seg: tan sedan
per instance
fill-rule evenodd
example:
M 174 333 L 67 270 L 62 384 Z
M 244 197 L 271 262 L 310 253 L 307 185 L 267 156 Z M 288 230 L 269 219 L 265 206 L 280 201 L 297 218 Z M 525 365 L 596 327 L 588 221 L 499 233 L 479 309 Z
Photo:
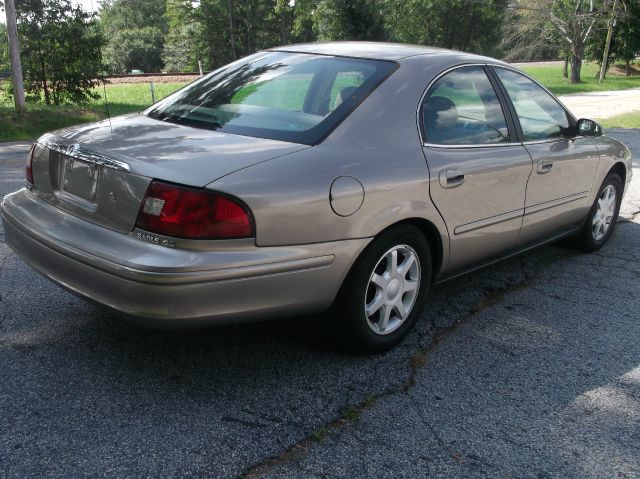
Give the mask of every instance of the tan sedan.
M 591 252 L 603 245 L 613 232 L 622 198 L 631 178 L 631 156 L 625 145 L 603 135 L 600 125 L 588 119 L 578 120 L 547 90 L 511 66 L 490 58 L 432 48 L 391 44 L 349 42 L 287 46 L 257 53 L 215 71 L 141 113 L 53 132 L 38 139 L 28 157 L 25 188 L 5 197 L 1 209 L 8 244 L 34 268 L 67 289 L 153 327 L 191 327 L 331 311 L 327 318 L 347 344 L 371 351 L 384 351 L 401 341 L 425 309 L 429 286 L 537 246 L 570 236 L 578 248 Z

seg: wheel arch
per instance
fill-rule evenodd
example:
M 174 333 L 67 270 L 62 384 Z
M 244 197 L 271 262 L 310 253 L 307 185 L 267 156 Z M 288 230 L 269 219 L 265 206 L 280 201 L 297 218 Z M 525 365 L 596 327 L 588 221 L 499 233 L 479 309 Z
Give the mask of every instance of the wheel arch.
M 627 173 L 627 169 L 625 165 L 622 161 L 619 161 L 614 164 L 609 171 L 605 177 L 612 173 L 615 173 L 619 175 L 622 181 L 622 185 L 624 189 L 624 187 L 626 182 Z
M 408 217 L 400 220 L 387 226 L 370 239 L 368 243 L 351 263 L 345 275 L 342 280 L 334 301 L 334 306 L 339 299 L 346 285 L 351 279 L 355 267 L 371 246 L 376 240 L 390 230 L 403 225 L 410 225 L 418 229 L 423 235 L 429 244 L 432 262 L 432 281 L 434 281 L 437 275 L 441 270 L 444 265 L 445 257 L 448 253 L 446 249 L 448 247 L 443 242 L 443 235 L 435 224 L 431 221 L 425 218 L 419 217 Z
M 401 220 L 386 227 L 375 236 L 373 240 L 377 239 L 388 231 L 402 225 L 411 225 L 419 229 L 426 239 L 429 245 L 432 258 L 432 277 L 435 277 L 441 269 L 443 264 L 444 248 L 441 234 L 436 226 L 430 221 L 424 218 L 415 217 Z

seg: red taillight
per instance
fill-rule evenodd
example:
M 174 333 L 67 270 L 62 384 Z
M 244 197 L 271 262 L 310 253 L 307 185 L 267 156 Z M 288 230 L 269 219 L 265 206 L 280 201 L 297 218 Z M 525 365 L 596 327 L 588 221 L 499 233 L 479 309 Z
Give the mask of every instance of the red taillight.
M 136 224 L 137 228 L 163 235 L 191 239 L 217 239 L 244 238 L 253 236 L 253 228 L 250 213 L 243 205 L 236 201 L 221 195 L 156 181 L 152 181 L 146 193 Z
M 35 143 L 30 149 L 28 154 L 25 171 L 25 179 L 29 184 L 33 185 L 34 183 L 32 166 L 32 162 L 35 149 Z

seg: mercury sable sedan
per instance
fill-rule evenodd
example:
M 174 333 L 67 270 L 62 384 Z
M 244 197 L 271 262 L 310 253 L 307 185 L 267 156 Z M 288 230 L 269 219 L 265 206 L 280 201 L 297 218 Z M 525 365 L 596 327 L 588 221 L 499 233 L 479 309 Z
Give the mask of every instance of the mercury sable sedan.
M 380 352 L 395 345 L 409 332 L 423 311 L 429 286 L 539 245 L 566 238 L 586 252 L 600 248 L 612 235 L 623 195 L 631 179 L 631 156 L 625 145 L 605 136 L 596 121 L 575 118 L 549 91 L 515 68 L 494 59 L 440 49 L 391 44 L 346 42 L 287 46 L 256 53 L 205 76 L 143 112 L 43 135 L 32 147 L 26 164 L 26 187 L 4 198 L 1 209 L 8 244 L 31 266 L 66 289 L 154 327 L 210 325 L 330 311 L 326 319 L 351 346 Z

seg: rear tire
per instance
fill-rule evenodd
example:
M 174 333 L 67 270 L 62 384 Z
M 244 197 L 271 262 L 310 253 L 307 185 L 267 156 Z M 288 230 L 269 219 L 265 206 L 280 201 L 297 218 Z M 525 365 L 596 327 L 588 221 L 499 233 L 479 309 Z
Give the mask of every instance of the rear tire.
M 600 188 L 581 231 L 571 239 L 571 246 L 581 251 L 589 253 L 600 249 L 609 239 L 613 233 L 617 222 L 623 192 L 622 181 L 619 175 L 615 173 L 610 173 L 603 182 Z
M 432 262 L 429 244 L 420 230 L 410 225 L 401 225 L 386 232 L 371 243 L 352 268 L 342 288 L 332 312 L 334 326 L 333 330 L 338 339 L 350 349 L 373 353 L 377 353 L 389 350 L 402 341 L 411 330 L 423 310 L 426 297 L 431 283 L 432 269 Z

